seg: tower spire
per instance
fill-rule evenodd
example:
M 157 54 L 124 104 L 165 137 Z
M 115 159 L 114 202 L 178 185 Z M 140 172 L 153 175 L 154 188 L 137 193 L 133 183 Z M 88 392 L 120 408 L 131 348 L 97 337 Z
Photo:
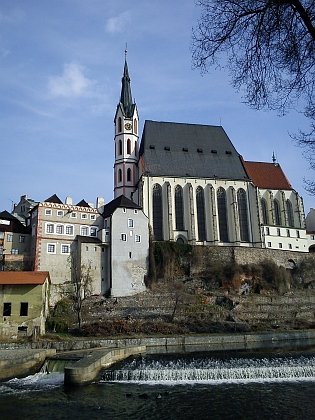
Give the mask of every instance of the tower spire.
M 125 51 L 125 56 L 124 73 L 122 79 L 122 85 L 120 101 L 123 106 L 124 112 L 125 112 L 125 116 L 129 118 L 132 116 L 133 112 L 132 94 L 131 93 L 130 80 L 127 62 L 127 48 Z

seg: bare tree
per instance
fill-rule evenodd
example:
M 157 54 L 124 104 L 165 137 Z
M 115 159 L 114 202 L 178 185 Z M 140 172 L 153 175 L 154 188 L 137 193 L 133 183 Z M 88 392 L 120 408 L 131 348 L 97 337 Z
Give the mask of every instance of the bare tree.
M 78 257 L 76 253 L 72 252 L 68 258 L 68 263 L 70 267 L 71 273 L 71 286 L 70 290 L 67 290 L 68 297 L 72 298 L 74 305 L 74 309 L 77 315 L 78 328 L 81 330 L 82 320 L 82 305 L 87 296 L 91 295 L 92 289 L 91 260 L 86 264 L 82 264 Z
M 256 109 L 273 109 L 283 114 L 292 108 L 299 109 L 301 105 L 304 115 L 311 120 L 309 133 L 301 131 L 293 137 L 300 146 L 304 147 L 304 154 L 309 161 L 313 169 L 315 169 L 315 100 L 314 96 L 315 82 L 315 0 L 295 0 L 288 1 L 282 0 L 196 0 L 196 4 L 202 8 L 201 17 L 192 34 L 192 53 L 193 67 L 201 69 L 202 73 L 208 72 L 211 66 L 226 66 L 230 73 L 232 84 L 235 88 L 243 90 L 245 102 L 250 106 Z M 315 183 L 306 181 L 306 189 L 313 193 L 315 192 Z

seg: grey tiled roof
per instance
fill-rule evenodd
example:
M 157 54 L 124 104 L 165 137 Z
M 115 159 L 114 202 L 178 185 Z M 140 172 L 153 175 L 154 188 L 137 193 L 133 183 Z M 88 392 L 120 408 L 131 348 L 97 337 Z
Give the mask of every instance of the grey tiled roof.
M 222 127 L 216 126 L 164 122 L 146 121 L 145 122 L 140 149 L 140 154 L 144 161 L 144 170 L 154 176 L 166 176 L 208 178 L 235 179 L 248 179 L 247 175 L 244 169 L 239 155 L 228 137 Z

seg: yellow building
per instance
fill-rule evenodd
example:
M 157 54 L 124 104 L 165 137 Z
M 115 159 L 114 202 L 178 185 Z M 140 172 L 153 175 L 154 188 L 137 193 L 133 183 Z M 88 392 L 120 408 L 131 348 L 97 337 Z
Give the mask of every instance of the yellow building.
M 48 302 L 49 296 L 50 276 L 48 271 L 43 272 L 37 271 L 0 271 L 0 309 L 2 317 L 0 319 L 0 337 L 13 339 L 19 337 L 39 334 L 41 335 L 45 334 L 45 322 L 49 312 Z

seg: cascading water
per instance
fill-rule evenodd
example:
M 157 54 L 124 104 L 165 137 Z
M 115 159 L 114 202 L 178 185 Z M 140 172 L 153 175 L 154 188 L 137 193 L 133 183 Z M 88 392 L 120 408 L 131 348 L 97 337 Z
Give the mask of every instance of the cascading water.
M 305 380 L 311 380 L 315 379 L 315 357 L 299 356 L 301 357 L 254 358 L 234 358 L 226 359 L 208 358 L 186 360 L 183 358 L 171 360 L 164 359 L 136 358 L 129 362 L 125 363 L 122 367 L 103 372 L 102 380 L 112 382 L 159 383 L 214 383 L 212 384 L 243 382 L 259 382 Z

